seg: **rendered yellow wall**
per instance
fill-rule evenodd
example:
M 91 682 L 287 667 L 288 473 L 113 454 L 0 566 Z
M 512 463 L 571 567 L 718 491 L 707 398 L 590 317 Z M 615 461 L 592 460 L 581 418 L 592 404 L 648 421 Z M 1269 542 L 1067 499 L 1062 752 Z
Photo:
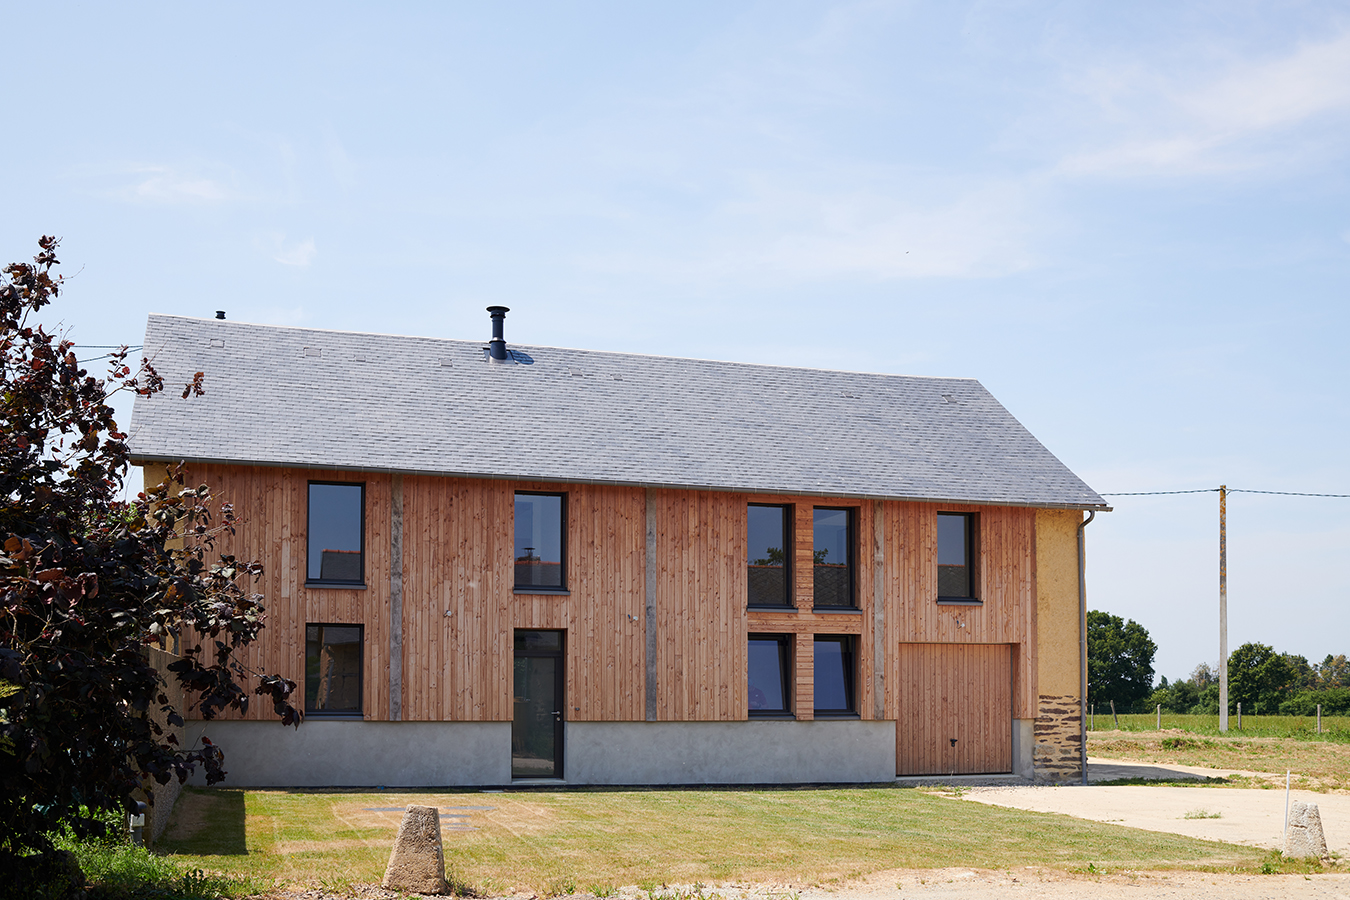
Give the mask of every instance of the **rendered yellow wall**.
M 1043 696 L 1078 696 L 1080 692 L 1077 532 L 1082 516 L 1081 512 L 1041 509 L 1036 512 L 1036 560 L 1038 691 Z

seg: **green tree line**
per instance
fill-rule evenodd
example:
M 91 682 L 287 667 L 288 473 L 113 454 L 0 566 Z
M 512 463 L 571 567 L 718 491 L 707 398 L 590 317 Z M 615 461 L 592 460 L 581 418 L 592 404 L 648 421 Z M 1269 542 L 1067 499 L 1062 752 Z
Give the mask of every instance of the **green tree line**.
M 1102 705 L 1113 703 L 1118 712 L 1147 712 L 1159 705 L 1172 713 L 1216 715 L 1219 711 L 1218 668 L 1202 661 L 1187 677 L 1170 682 L 1164 675 L 1155 688 L 1153 662 L 1157 647 L 1142 624 L 1093 609 L 1087 615 L 1089 702 Z M 1305 656 L 1279 652 L 1267 644 L 1252 642 L 1238 647 L 1228 658 L 1230 714 L 1240 702 L 1244 713 L 1256 715 L 1314 715 L 1319 704 L 1326 715 L 1350 715 L 1350 662 L 1345 654 L 1327 656 L 1319 663 L 1310 663 Z

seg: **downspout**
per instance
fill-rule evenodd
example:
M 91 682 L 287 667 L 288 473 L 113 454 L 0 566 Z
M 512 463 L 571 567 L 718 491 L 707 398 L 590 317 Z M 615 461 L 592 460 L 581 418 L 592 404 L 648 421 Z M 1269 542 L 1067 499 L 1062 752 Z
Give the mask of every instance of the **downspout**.
M 1084 529 L 1095 519 L 1095 511 L 1089 510 L 1088 517 L 1079 524 L 1077 531 L 1078 570 L 1079 580 L 1080 648 L 1080 749 L 1082 761 L 1082 783 L 1085 787 L 1088 783 L 1087 730 L 1087 699 L 1088 679 L 1087 656 L 1086 607 L 1085 544 Z

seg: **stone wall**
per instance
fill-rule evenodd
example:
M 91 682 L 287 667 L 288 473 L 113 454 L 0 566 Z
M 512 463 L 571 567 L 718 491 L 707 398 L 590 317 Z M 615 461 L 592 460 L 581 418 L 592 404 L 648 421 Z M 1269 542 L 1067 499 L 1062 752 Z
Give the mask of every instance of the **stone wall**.
M 1038 715 L 1034 725 L 1033 770 L 1035 781 L 1055 783 L 1080 780 L 1082 771 L 1081 719 L 1079 697 L 1071 695 L 1040 695 Z

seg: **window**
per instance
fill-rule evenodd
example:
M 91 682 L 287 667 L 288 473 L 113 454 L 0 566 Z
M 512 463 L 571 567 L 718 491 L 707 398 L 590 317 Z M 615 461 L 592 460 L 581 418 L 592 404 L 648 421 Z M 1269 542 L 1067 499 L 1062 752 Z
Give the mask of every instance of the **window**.
M 789 637 L 785 635 L 764 635 L 750 634 L 749 638 L 748 655 L 748 695 L 749 715 L 754 716 L 790 715 L 788 683 Z
M 362 585 L 364 581 L 363 543 L 364 531 L 364 484 L 310 482 L 308 502 L 308 549 L 307 582 L 337 585 Z
M 514 498 L 514 551 L 515 589 L 525 591 L 562 591 L 566 589 L 565 570 L 565 495 L 517 492 Z
M 748 580 L 748 606 L 786 607 L 790 605 L 789 592 L 789 548 L 793 545 L 790 536 L 791 508 L 782 506 L 749 505 L 747 514 L 748 548 L 747 570 Z
M 306 659 L 305 704 L 306 713 L 317 715 L 360 715 L 362 695 L 362 662 L 363 626 L 357 625 L 309 624 L 306 628 Z
M 978 572 L 976 563 L 978 559 L 977 514 L 937 513 L 938 599 L 942 601 L 978 601 Z
M 818 608 L 850 608 L 855 606 L 853 570 L 853 523 L 852 510 L 816 507 L 813 512 L 813 558 L 814 606 Z
M 814 707 L 816 715 L 856 715 L 854 686 L 855 682 L 855 655 L 853 649 L 853 638 L 849 636 L 829 636 L 819 635 L 814 638 Z

